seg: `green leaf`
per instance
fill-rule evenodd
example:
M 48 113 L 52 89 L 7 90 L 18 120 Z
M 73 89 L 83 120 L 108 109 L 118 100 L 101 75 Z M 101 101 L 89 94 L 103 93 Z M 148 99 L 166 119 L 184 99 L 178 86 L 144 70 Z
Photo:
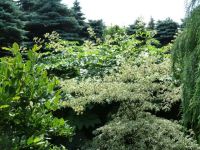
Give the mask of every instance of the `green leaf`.
M 2 47 L 3 50 L 11 51 L 11 48 L 6 47 Z
M 18 101 L 20 98 L 20 96 L 16 96 L 11 99 L 14 101 Z
M 9 105 L 2 105 L 1 104 L 0 109 L 4 109 L 10 107 Z
M 33 137 L 29 137 L 27 141 L 27 144 L 30 145 L 33 143 L 34 139 Z
M 34 52 L 35 52 L 41 49 L 42 45 L 39 46 L 35 44 L 32 49 Z
M 16 43 L 14 43 L 12 47 L 15 51 L 19 51 L 20 48 L 18 44 Z

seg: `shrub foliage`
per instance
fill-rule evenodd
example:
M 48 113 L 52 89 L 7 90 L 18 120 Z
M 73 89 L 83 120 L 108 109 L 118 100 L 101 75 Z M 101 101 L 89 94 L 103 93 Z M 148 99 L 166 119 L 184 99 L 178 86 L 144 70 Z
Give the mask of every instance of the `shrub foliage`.
M 70 138 L 72 134 L 72 128 L 67 124 L 65 120 L 57 118 L 52 115 L 52 112 L 60 108 L 60 92 L 54 90 L 58 82 L 55 78 L 51 79 L 48 78 L 47 73 L 44 69 L 36 64 L 39 55 L 35 51 L 39 49 L 35 45 L 32 50 L 29 50 L 27 56 L 26 60 L 24 60 L 23 56 L 20 52 L 19 46 L 15 43 L 11 48 L 5 48 L 13 53 L 13 57 L 5 57 L 0 59 L 0 119 L 0 131 L 1 129 L 0 138 L 0 148 L 4 149 L 54 149 L 59 148 L 60 145 L 57 146 L 50 142 L 53 136 L 62 136 L 68 138 Z

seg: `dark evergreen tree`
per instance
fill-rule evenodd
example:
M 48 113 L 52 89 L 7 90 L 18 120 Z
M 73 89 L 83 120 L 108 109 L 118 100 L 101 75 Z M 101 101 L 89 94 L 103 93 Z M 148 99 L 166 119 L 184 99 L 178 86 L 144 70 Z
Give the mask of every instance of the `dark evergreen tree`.
M 69 9 L 65 5 L 61 4 L 61 0 L 34 0 L 36 1 L 28 0 L 20 0 L 19 3 L 24 11 L 26 11 L 27 15 L 27 23 L 25 27 L 25 29 L 29 32 L 28 36 L 30 41 L 34 37 L 40 37 L 44 34 L 48 32 L 56 31 L 60 34 L 62 38 L 69 40 L 73 40 L 77 38 L 78 38 L 78 33 L 75 31 L 79 30 L 79 26 L 78 22 L 74 16 L 73 17 L 73 12 Z
M 74 13 L 74 15 L 78 22 L 80 26 L 85 26 L 86 22 L 85 24 L 85 19 L 84 15 L 81 11 L 81 7 L 79 2 L 77 1 L 79 0 L 75 0 L 74 4 L 73 5 L 72 9 Z
M 0 47 L 4 46 L 8 46 L 14 42 L 18 42 L 19 43 L 23 41 L 25 31 L 23 29 L 23 22 L 21 19 L 22 13 L 19 9 L 15 2 L 11 0 L 0 0 Z
M 176 34 L 178 30 L 179 25 L 171 19 L 170 18 L 166 18 L 168 19 L 162 21 L 158 21 L 155 28 L 157 32 L 157 35 L 156 33 L 155 37 L 159 42 L 160 40 L 160 42 L 162 46 L 166 45 L 172 41 L 172 39 L 173 41 L 175 37 L 174 37 Z
M 148 36 L 146 25 L 142 18 L 137 18 L 139 19 L 136 19 L 135 23 L 131 25 L 129 25 L 129 26 L 126 30 L 126 31 L 128 35 L 132 35 L 134 34 L 138 40 L 143 41 L 142 44 L 142 45 L 145 44 L 149 37 L 149 34 Z
M 151 30 L 154 30 L 155 28 L 155 23 L 153 18 L 151 16 L 151 18 L 148 24 L 147 28 Z
M 89 23 L 90 28 L 91 27 L 95 34 L 97 38 L 103 39 L 103 35 L 105 30 L 105 26 L 102 20 L 89 20 L 88 25 Z
M 141 32 L 139 31 L 143 32 L 145 29 L 145 24 L 143 20 L 141 19 L 143 18 L 139 18 L 135 20 L 137 21 L 133 22 L 135 23 L 130 25 L 129 26 L 126 31 L 128 35 L 136 34 L 136 32 Z
M 37 2 L 37 0 L 18 0 L 17 3 L 18 1 L 18 5 L 19 5 L 21 10 L 28 13 L 32 11 L 33 11 L 33 9 L 35 5 Z
M 109 36 L 113 37 L 117 35 L 124 35 L 125 33 L 125 29 L 120 27 L 121 26 L 116 25 L 109 27 L 107 27 L 104 33 L 104 36 L 110 35 Z
M 84 38 L 88 38 L 89 34 L 88 36 L 87 28 L 89 27 L 87 23 L 85 22 L 85 18 L 83 12 L 82 14 L 80 3 L 79 4 L 78 0 L 75 0 L 73 5 L 72 10 L 76 19 L 78 22 L 79 26 L 79 30 L 77 31 L 79 35 L 80 41 L 84 39 Z

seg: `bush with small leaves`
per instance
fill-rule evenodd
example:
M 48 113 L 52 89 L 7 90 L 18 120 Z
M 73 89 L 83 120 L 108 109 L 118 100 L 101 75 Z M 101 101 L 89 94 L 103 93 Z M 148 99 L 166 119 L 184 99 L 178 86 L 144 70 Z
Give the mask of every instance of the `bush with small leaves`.
M 102 117 L 97 115 L 95 110 L 90 112 L 100 118 L 91 118 L 91 120 L 81 120 L 82 128 L 87 126 L 92 127 L 97 126 L 96 130 L 93 130 L 94 136 L 92 140 L 86 142 L 82 149 L 109 149 L 113 150 L 124 149 L 142 149 L 140 150 L 153 149 L 172 149 L 176 150 L 181 149 L 192 149 L 197 150 L 199 148 L 195 140 L 190 136 L 185 136 L 184 129 L 177 121 L 171 121 L 161 118 L 166 116 L 156 117 L 157 113 L 162 112 L 163 114 L 166 112 L 170 112 L 173 106 L 180 103 L 180 87 L 176 85 L 172 78 L 170 70 L 171 62 L 169 57 L 163 57 L 161 62 L 160 56 L 156 56 L 148 53 L 141 53 L 138 58 L 132 59 L 124 63 L 119 67 L 119 71 L 110 75 L 106 75 L 103 79 L 95 78 L 90 78 L 79 81 L 74 79 L 61 81 L 62 89 L 66 95 L 65 96 L 66 101 L 63 104 L 67 107 L 73 108 L 77 114 L 76 119 L 89 116 L 88 112 L 94 108 L 100 107 L 106 105 L 114 104 L 118 103 L 117 113 L 110 112 L 110 116 L 106 123 L 102 125 L 101 118 Z M 78 126 L 79 122 L 73 119 L 69 121 L 74 125 Z M 103 112 L 107 110 L 99 110 Z

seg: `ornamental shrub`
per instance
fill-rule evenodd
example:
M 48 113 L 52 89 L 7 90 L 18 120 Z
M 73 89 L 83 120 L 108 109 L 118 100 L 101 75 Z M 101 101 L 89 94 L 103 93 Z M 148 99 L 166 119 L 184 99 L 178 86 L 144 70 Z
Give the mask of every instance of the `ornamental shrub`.
M 20 48 L 16 43 L 10 48 L 3 48 L 12 52 L 13 56 L 11 57 L 4 57 L 0 59 L 0 119 L 0 149 L 60 149 L 62 146 L 63 150 L 65 147 L 61 145 L 55 145 L 53 142 L 53 137 L 58 136 L 65 137 L 67 142 L 73 133 L 73 129 L 67 123 L 64 119 L 53 116 L 52 112 L 60 108 L 61 106 L 60 95 L 60 91 L 55 89 L 58 84 L 58 80 L 54 78 L 50 79 L 47 75 L 47 73 L 42 67 L 37 65 L 39 55 L 35 52 L 40 48 L 35 45 L 32 50 L 29 50 L 26 57 L 20 52 Z

